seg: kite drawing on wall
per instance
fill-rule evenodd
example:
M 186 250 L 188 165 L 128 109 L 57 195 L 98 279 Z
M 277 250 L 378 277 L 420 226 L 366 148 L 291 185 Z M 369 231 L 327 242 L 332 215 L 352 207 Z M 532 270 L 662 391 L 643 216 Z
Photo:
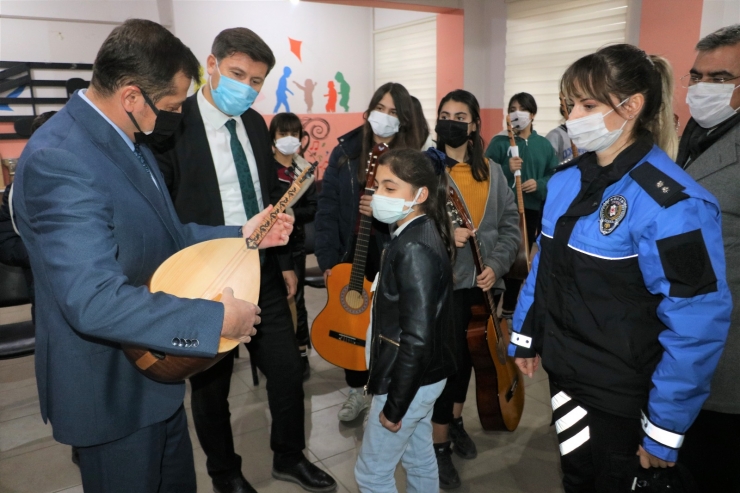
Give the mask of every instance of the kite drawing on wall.
M 293 82 L 299 89 L 303 91 L 304 95 L 304 101 L 306 105 L 307 109 L 307 113 L 312 113 L 313 102 L 313 92 L 317 84 L 310 78 L 305 80 L 304 86 L 294 80 Z
M 350 85 L 345 81 L 344 76 L 341 72 L 336 72 L 335 78 L 339 83 L 339 95 L 341 95 L 341 99 L 338 104 L 347 112 L 349 111 Z
M 16 98 L 20 96 L 25 89 L 26 87 L 25 85 L 21 85 L 15 89 L 5 97 L 10 98 Z M 15 111 L 8 105 L 0 105 L 0 110 L 5 111 Z
M 302 41 L 291 39 L 293 38 L 288 38 L 290 45 L 290 50 L 302 63 L 301 51 Z
M 290 112 L 290 109 L 288 101 L 288 93 L 295 95 L 288 87 L 288 77 L 291 75 L 292 71 L 289 66 L 285 66 L 283 74 L 278 83 L 277 92 L 276 90 L 277 103 L 274 109 L 273 113 L 278 113 L 279 107 L 284 106 L 286 112 Z
M 328 93 L 323 96 L 328 97 L 326 107 L 326 112 L 331 113 L 336 112 L 337 94 L 335 87 L 334 81 L 328 81 Z

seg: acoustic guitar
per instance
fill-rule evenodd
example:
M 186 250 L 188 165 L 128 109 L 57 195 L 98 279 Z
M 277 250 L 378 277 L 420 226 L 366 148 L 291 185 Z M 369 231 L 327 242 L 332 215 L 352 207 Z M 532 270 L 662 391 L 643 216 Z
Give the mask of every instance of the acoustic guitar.
M 529 247 L 530 245 L 527 233 L 526 222 L 523 199 L 521 176 L 521 170 L 517 170 L 514 174 L 515 178 L 515 186 L 517 197 L 519 220 L 519 226 L 521 234 L 520 245 L 515 260 L 506 277 L 517 280 L 525 281 L 529 273 L 531 262 Z M 507 129 L 512 157 L 518 157 L 518 148 L 515 140 L 511 123 L 510 117 L 507 113 L 506 119 Z
M 361 214 L 360 224 L 352 263 L 340 263 L 333 267 L 327 279 L 327 304 L 314 320 L 311 330 L 311 339 L 313 347 L 323 359 L 335 365 L 349 370 L 366 371 L 365 351 L 366 335 L 370 320 L 371 284 L 365 277 L 365 268 L 372 224 L 372 218 Z M 367 176 L 364 195 L 371 196 L 374 192 L 375 174 L 378 158 L 388 150 L 388 145 L 380 143 L 375 145 L 369 155 L 367 166 Z
M 467 341 L 476 377 L 476 399 L 479 417 L 483 429 L 489 431 L 513 431 L 517 428 L 523 412 L 525 396 L 522 373 L 511 358 L 506 355 L 509 342 L 509 332 L 505 321 L 498 318 L 492 291 L 484 292 L 484 304 L 472 307 L 472 317 L 467 330 Z M 461 226 L 474 231 L 475 227 L 464 203 L 453 187 L 448 187 L 448 210 L 453 220 Z M 473 253 L 473 257 L 477 273 L 481 274 L 484 268 L 482 248 L 476 236 L 472 234 L 468 240 Z
M 304 186 L 309 183 L 318 163 L 314 163 L 305 167 L 267 217 L 246 240 L 239 238 L 216 239 L 199 243 L 179 251 L 170 257 L 155 271 L 148 285 L 150 292 L 164 292 L 181 298 L 219 300 L 224 289 L 228 287 L 233 289 L 235 298 L 257 304 L 259 297 L 260 275 L 260 263 L 258 245 L 269 231 L 281 213 L 291 204 Z M 179 382 L 205 370 L 212 366 L 238 345 L 240 341 L 221 337 L 217 355 L 212 358 L 181 356 L 130 345 L 123 345 L 123 352 L 139 371 L 151 379 L 166 383 Z

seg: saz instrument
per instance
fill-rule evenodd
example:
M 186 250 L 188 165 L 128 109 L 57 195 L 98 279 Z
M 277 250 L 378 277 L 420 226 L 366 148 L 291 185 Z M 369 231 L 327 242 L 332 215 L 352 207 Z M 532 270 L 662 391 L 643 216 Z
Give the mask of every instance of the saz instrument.
M 493 431 L 513 431 L 517 428 L 523 412 L 525 395 L 521 371 L 506 353 L 509 342 L 509 332 L 505 321 L 498 319 L 492 291 L 483 292 L 485 303 L 472 307 L 472 317 L 467 330 L 467 341 L 476 376 L 476 398 L 479 417 L 484 430 Z M 475 231 L 474 224 L 462 200 L 453 187 L 448 187 L 448 209 L 453 219 L 461 226 Z M 484 267 L 481 246 L 476 235 L 471 235 L 469 240 L 477 273 L 482 274 Z
M 561 92 L 560 96 L 560 100 L 561 110 L 566 121 L 569 119 L 569 113 L 565 98 Z M 572 158 L 559 164 L 562 164 L 578 157 L 579 153 L 578 148 L 575 143 L 571 139 Z
M 365 279 L 365 269 L 372 222 L 372 218 L 362 214 L 352 263 L 340 263 L 333 267 L 327 279 L 327 304 L 314 320 L 311 330 L 311 341 L 314 349 L 327 361 L 335 365 L 349 370 L 366 371 L 365 349 L 367 332 L 370 321 L 371 283 Z M 369 155 L 364 196 L 373 195 L 375 174 L 378 159 L 389 147 L 383 143 L 375 145 Z
M 521 233 L 521 239 L 519 248 L 514 262 L 507 275 L 508 278 L 525 281 L 528 275 L 531 264 L 525 214 L 524 209 L 523 196 L 521 178 L 521 170 L 517 170 L 514 174 L 515 178 L 515 185 L 517 197 L 519 217 L 519 226 Z M 507 130 L 511 148 L 517 149 L 511 124 L 510 116 L 507 114 L 506 118 Z
M 181 298 L 219 300 L 225 287 L 232 287 L 235 298 L 257 304 L 259 297 L 260 275 L 260 263 L 258 246 L 275 222 L 311 178 L 318 163 L 306 166 L 267 217 L 246 240 L 239 238 L 216 239 L 195 244 L 172 255 L 155 271 L 148 285 L 150 292 L 164 292 Z M 175 355 L 136 346 L 124 345 L 122 350 L 138 370 L 151 379 L 166 383 L 179 382 L 207 369 L 216 363 L 239 344 L 239 340 L 220 338 L 217 356 L 210 358 Z

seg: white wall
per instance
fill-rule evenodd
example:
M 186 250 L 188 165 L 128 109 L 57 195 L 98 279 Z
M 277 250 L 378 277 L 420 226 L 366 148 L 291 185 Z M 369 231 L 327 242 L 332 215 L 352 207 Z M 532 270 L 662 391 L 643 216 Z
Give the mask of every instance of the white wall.
M 701 30 L 700 34 L 702 38 L 722 27 L 740 23 L 740 1 L 736 0 L 704 0 L 702 14 Z
M 277 101 L 275 92 L 284 67 L 288 66 L 292 70 L 289 87 L 296 95 L 288 97 L 291 111 L 304 113 L 306 109 L 303 94 L 291 81 L 302 83 L 308 78 L 319 84 L 314 91 L 314 113 L 323 112 L 328 82 L 334 80 L 336 72 L 341 71 L 350 85 L 350 112 L 364 111 L 364 107 L 372 94 L 372 9 L 302 2 L 295 6 L 285 0 L 226 1 L 222 0 L 173 0 L 175 33 L 191 49 L 204 66 L 214 37 L 223 29 L 238 26 L 250 28 L 263 38 L 273 51 L 278 62 L 270 74 L 254 106 L 262 114 L 272 113 Z M 291 52 L 288 38 L 303 41 L 300 60 Z

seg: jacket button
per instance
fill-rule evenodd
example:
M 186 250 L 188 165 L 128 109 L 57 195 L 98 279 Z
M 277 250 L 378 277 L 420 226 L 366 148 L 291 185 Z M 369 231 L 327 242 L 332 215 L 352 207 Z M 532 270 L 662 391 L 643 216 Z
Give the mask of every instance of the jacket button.
M 177 338 L 173 338 L 172 341 L 172 345 L 174 346 L 178 346 L 180 344 L 180 340 Z
M 187 348 L 191 347 L 191 340 L 187 339 L 183 342 L 185 342 L 185 347 Z
M 196 338 L 193 343 L 193 347 L 197 347 L 199 346 L 199 342 Z
M 184 341 L 186 340 L 182 339 L 179 339 L 178 347 L 184 347 Z

